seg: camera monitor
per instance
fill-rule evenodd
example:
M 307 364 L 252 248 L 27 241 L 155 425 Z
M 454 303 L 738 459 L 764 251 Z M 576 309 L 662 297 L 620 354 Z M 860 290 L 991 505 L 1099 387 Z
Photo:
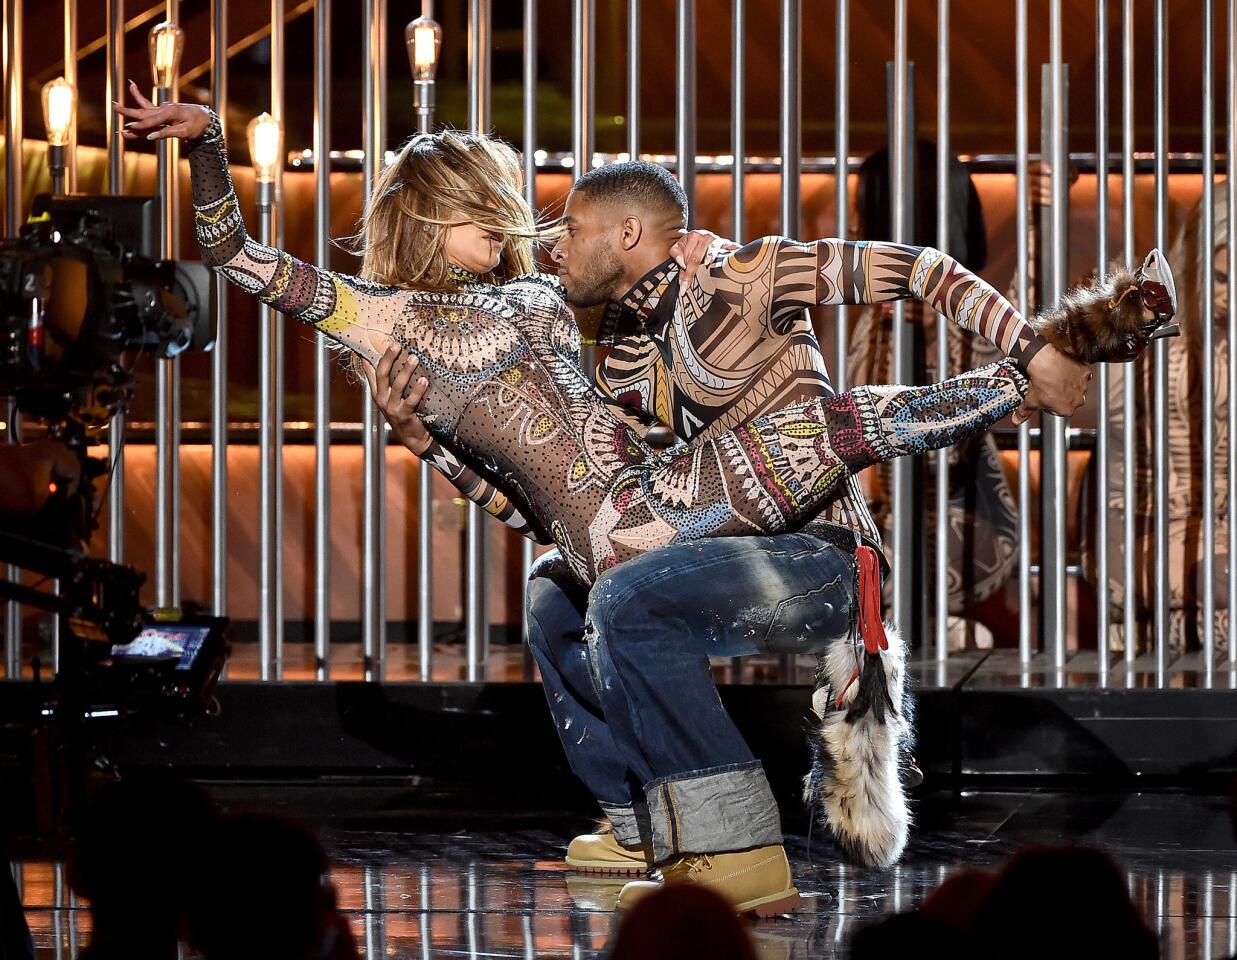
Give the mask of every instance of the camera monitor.
M 32 219 L 47 216 L 58 231 L 75 232 L 88 214 L 99 217 L 108 224 L 113 242 L 142 257 L 158 259 L 160 255 L 160 214 L 158 197 L 150 196 L 55 196 L 40 193 L 32 204 Z

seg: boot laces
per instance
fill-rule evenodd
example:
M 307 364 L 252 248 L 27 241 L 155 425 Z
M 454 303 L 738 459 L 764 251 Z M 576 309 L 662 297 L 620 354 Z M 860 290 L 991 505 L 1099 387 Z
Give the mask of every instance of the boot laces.
M 713 857 L 708 854 L 696 854 L 681 857 L 673 863 L 658 870 L 663 880 L 688 879 L 694 879 L 703 871 L 712 869 Z

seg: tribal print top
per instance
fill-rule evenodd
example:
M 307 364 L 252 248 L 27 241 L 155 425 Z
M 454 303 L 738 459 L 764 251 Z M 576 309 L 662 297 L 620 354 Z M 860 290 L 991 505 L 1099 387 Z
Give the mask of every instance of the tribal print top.
M 497 286 L 480 284 L 455 293 L 426 292 L 383 286 L 323 270 L 248 237 L 228 169 L 217 117 L 202 138 L 188 144 L 196 230 L 204 261 L 275 309 L 310 324 L 374 364 L 392 342 L 399 342 L 420 364 L 430 384 L 419 408 L 430 433 L 523 507 L 530 522 L 557 545 L 576 578 L 586 584 L 611 567 L 648 549 L 709 537 L 778 533 L 800 526 L 856 471 L 892 457 L 939 448 L 983 431 L 1018 406 L 1030 384 L 1014 362 L 1006 361 L 927 387 L 863 387 L 827 400 L 815 399 L 761 415 L 715 436 L 656 453 L 595 391 L 579 367 L 579 334 L 556 279 L 534 275 Z
M 805 308 L 816 305 L 865 304 L 913 298 L 948 316 L 958 326 L 982 336 L 1019 362 L 1023 370 L 1044 343 L 1006 298 L 951 257 L 933 248 L 828 239 L 806 244 L 770 236 L 714 258 L 683 288 L 677 264 L 671 259 L 654 269 L 608 310 L 598 341 L 613 348 L 597 370 L 597 387 L 620 404 L 655 416 L 684 440 L 715 436 L 759 414 L 812 398 L 834 394 L 819 343 Z M 879 544 L 880 537 L 856 478 L 852 478 L 823 507 L 818 517 L 862 533 Z

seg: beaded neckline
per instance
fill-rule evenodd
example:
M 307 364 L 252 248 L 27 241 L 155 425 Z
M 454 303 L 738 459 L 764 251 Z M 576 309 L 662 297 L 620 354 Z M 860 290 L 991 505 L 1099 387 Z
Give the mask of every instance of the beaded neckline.
M 470 286 L 484 283 L 482 276 L 452 264 L 448 266 L 448 277 L 451 282 L 460 286 Z

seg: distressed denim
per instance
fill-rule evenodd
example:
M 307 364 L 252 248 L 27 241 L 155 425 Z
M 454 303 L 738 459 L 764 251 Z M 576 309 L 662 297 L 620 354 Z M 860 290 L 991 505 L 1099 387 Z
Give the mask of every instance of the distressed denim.
M 778 653 L 817 653 L 849 630 L 853 600 L 853 555 L 806 533 L 772 537 L 722 538 L 666 547 L 632 559 L 611 570 L 587 593 L 573 581 L 555 553 L 542 558 L 532 571 L 529 592 L 529 644 L 541 670 L 549 707 L 570 765 L 615 823 L 616 835 L 622 842 L 652 841 L 658 862 L 683 852 L 723 852 L 782 842 L 778 812 L 764 772 L 723 708 L 712 678 L 709 657 Z

